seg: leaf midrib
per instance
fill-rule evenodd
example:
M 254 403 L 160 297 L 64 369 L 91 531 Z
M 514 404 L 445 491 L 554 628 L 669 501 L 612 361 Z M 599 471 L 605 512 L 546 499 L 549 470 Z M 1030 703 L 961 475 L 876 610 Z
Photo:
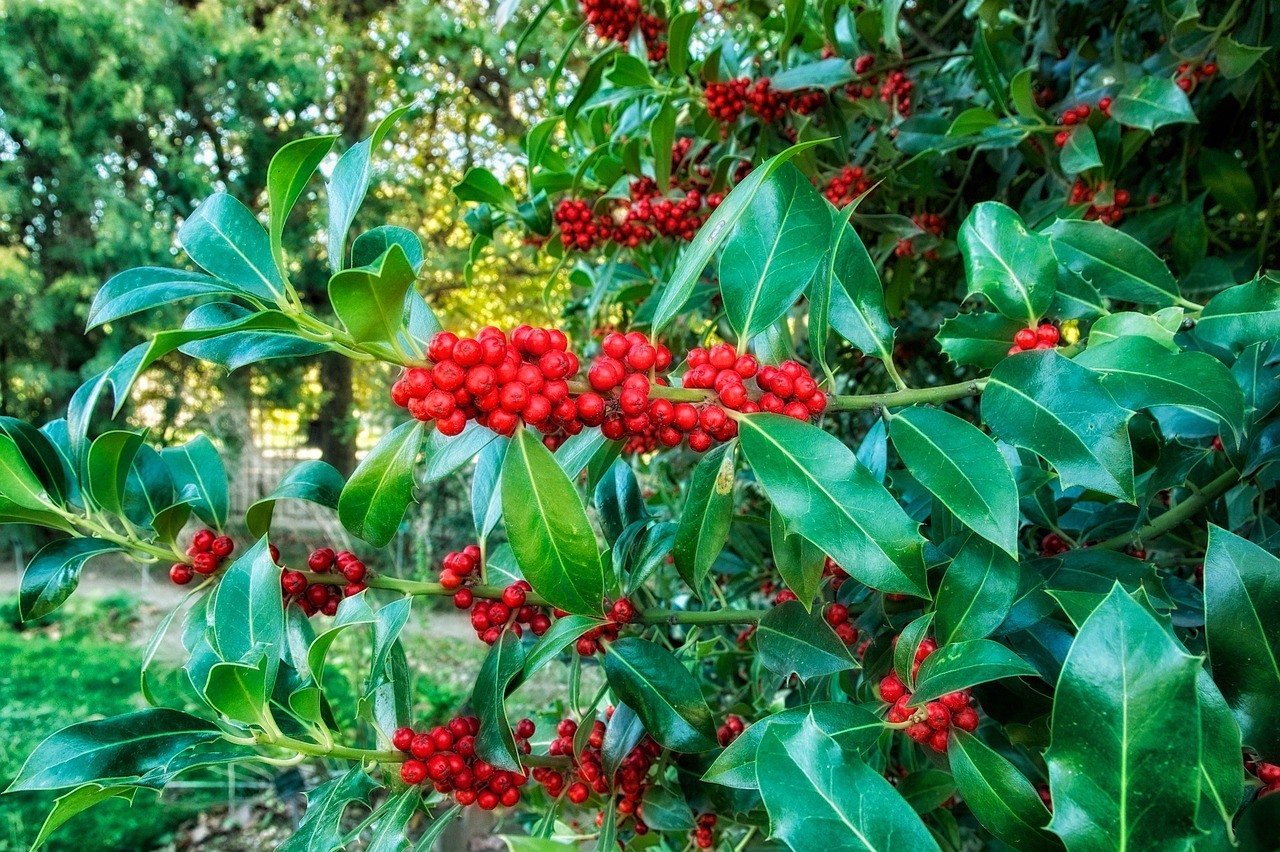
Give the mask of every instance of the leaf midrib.
M 560 578 L 568 582 L 562 584 L 585 609 L 594 609 L 582 596 L 569 576 L 566 559 L 557 538 L 553 535 L 541 492 L 531 464 L 531 459 L 527 450 L 527 441 L 533 440 L 523 431 L 520 440 L 514 442 L 518 449 L 520 457 L 528 482 L 528 489 L 538 509 L 539 525 L 543 529 L 558 566 Z

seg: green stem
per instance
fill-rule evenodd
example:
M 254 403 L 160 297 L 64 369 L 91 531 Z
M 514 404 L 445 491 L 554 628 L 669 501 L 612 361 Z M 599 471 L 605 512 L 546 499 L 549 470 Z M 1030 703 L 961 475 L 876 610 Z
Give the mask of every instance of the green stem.
M 402 762 L 406 756 L 401 751 L 381 751 L 356 748 L 338 745 L 327 746 L 309 742 L 284 735 L 269 734 L 264 732 L 257 737 L 257 743 L 288 749 L 304 755 L 363 761 L 388 762 Z
M 1240 473 L 1232 469 L 1214 479 L 1197 493 L 1180 503 L 1146 525 L 1130 532 L 1121 534 L 1094 545 L 1097 548 L 1114 550 L 1152 540 L 1171 531 L 1203 509 L 1240 481 Z
M 885 409 L 923 403 L 939 403 L 980 394 L 987 383 L 987 379 L 982 378 L 933 388 L 906 389 L 884 394 L 850 395 L 835 396 L 831 400 L 827 410 L 840 411 L 869 410 L 879 408 Z
M 131 532 L 127 535 L 121 535 L 109 527 L 88 517 L 57 509 L 56 511 L 88 537 L 101 539 L 112 542 L 135 552 L 132 557 L 141 562 L 170 561 L 187 561 L 187 556 L 172 548 L 164 548 L 139 538 Z
M 769 610 L 722 609 L 707 611 L 690 611 L 655 608 L 650 608 L 639 614 L 637 620 L 649 623 L 688 624 L 756 624 Z

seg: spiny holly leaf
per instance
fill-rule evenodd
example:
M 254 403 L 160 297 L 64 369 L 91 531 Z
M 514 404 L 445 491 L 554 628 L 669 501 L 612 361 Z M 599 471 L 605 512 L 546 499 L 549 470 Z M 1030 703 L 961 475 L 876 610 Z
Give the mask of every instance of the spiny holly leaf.
M 1028 229 L 1015 211 L 999 202 L 984 202 L 975 206 L 961 226 L 957 239 L 964 262 L 969 292 L 985 295 L 1001 314 L 1032 327 L 1048 309 L 1056 289 L 1057 263 L 1047 238 Z
M 866 850 L 870 852 L 925 852 L 939 848 L 920 819 L 886 779 L 855 756 L 843 750 L 838 743 L 807 718 L 796 726 L 769 726 L 760 742 L 756 764 L 759 789 L 769 815 L 771 835 L 785 842 L 794 852 L 809 852 L 816 849 Z
M 1057 258 L 1073 272 L 1097 288 L 1103 296 L 1162 307 L 1176 303 L 1180 298 L 1176 281 L 1165 264 L 1145 245 L 1121 231 L 1096 221 L 1060 219 L 1046 230 Z
M 948 756 L 958 789 L 965 802 L 981 824 L 1001 840 L 1018 849 L 1061 849 L 1061 842 L 1045 830 L 1051 816 L 1032 785 L 1012 763 L 968 732 L 954 728 L 949 739 Z
M 131 786 L 106 786 L 94 783 L 81 786 L 59 797 L 52 808 L 30 848 L 31 852 L 41 848 L 55 831 L 74 816 L 102 802 L 114 797 L 119 797 L 131 803 L 138 790 Z
M 476 755 L 499 769 L 521 771 L 520 759 L 506 714 L 505 699 L 507 688 L 523 671 L 525 663 L 524 654 L 520 640 L 511 630 L 504 630 L 499 641 L 493 644 L 477 676 L 471 702 L 480 721 L 480 730 L 475 739 Z
M 811 250 L 812 241 L 825 241 L 832 223 L 826 203 L 810 183 L 794 165 L 787 163 L 766 179 L 754 197 L 750 215 L 739 220 L 725 246 L 719 265 L 720 286 L 727 318 L 740 339 L 749 339 L 772 324 L 792 306 L 812 277 L 821 259 L 821 254 Z
M 669 652 L 654 643 L 638 638 L 623 638 L 607 646 L 604 667 L 609 686 L 617 696 L 637 713 L 650 736 L 665 748 L 684 753 L 697 753 L 715 747 L 715 725 L 698 683 L 685 667 Z
M 1251 282 L 1226 289 L 1215 295 L 1204 308 L 1196 325 L 1195 334 L 1198 339 L 1235 354 L 1250 345 L 1280 338 L 1280 281 L 1270 276 L 1263 276 Z
M 787 601 L 769 610 L 759 623 L 756 635 L 760 662 L 768 669 L 785 679 L 794 673 L 804 680 L 855 668 L 857 664 L 848 649 L 827 623 L 820 611 L 811 613 L 798 601 Z
M 758 789 L 756 765 L 757 750 L 766 730 L 773 725 L 796 726 L 808 719 L 849 753 L 861 753 L 871 748 L 885 730 L 882 721 L 873 713 L 855 704 L 821 701 L 785 710 L 763 718 L 749 726 L 724 750 L 703 775 L 703 780 L 726 786 L 744 789 Z
M 1205 627 L 1214 680 L 1232 710 L 1242 732 L 1244 743 L 1263 755 L 1280 754 L 1280 650 L 1280 559 L 1253 543 L 1211 524 L 1204 564 Z
M 971 424 L 942 410 L 913 406 L 895 415 L 890 424 L 890 433 L 896 449 L 915 478 L 938 498 L 964 524 L 1011 555 L 1017 555 L 1018 493 L 1012 472 L 992 440 Z
M 815 544 L 861 582 L 886 592 L 927 595 L 924 579 L 923 540 L 916 523 L 909 518 L 889 492 L 860 464 L 847 446 L 828 432 L 785 416 L 763 413 L 750 415 L 740 421 L 739 432 L 743 450 L 778 512 L 788 521 L 788 532 L 798 533 Z
M 220 739 L 223 733 L 213 722 L 171 709 L 157 708 L 103 719 L 77 723 L 50 735 L 30 755 L 7 791 L 64 789 L 92 782 L 136 780 L 157 767 L 163 767 L 176 755 L 196 745 Z
M 981 401 L 982 416 L 993 432 L 1004 440 L 1037 453 L 1053 465 L 1064 487 L 1081 486 L 1131 501 L 1135 498 L 1133 460 L 1127 429 L 1132 412 L 1118 406 L 1094 373 L 1053 351 L 1019 353 L 1003 361 L 992 374 Z
M 1025 326 L 1019 321 L 994 312 L 959 314 L 944 321 L 936 338 L 944 354 L 958 365 L 977 367 L 984 370 L 992 369 L 1007 357 L 1015 334 Z
M 936 595 L 935 623 L 938 641 L 943 644 L 983 638 L 994 632 L 1006 618 L 1015 603 L 1020 576 L 1018 563 L 1014 558 L 978 536 L 970 536 L 949 565 Z
M 504 520 L 511 548 L 524 575 L 535 591 L 556 607 L 576 614 L 599 614 L 603 610 L 604 574 L 595 536 L 578 492 L 553 455 L 530 430 L 522 428 L 512 440 L 503 462 L 501 488 Z
M 334 838 L 342 836 L 341 828 L 343 816 L 352 803 L 368 804 L 369 795 L 377 786 L 360 765 L 356 765 L 344 774 L 312 790 L 307 796 L 307 809 L 295 833 L 277 848 L 277 852 L 330 852 L 334 847 Z
M 690 479 L 688 495 L 677 526 L 673 552 L 676 567 L 691 589 L 697 590 L 723 548 L 731 527 L 733 510 L 734 442 L 730 441 L 714 448 L 705 455 L 694 470 Z
M 1111 108 L 1111 116 L 1114 121 L 1151 132 L 1170 124 L 1198 122 L 1187 96 L 1172 79 L 1162 76 L 1146 76 L 1127 83 L 1114 99 Z
M 1152 615 L 1117 584 L 1104 602 L 1088 618 L 1072 643 L 1055 690 L 1051 746 L 1047 754 L 1054 810 L 1050 829 L 1061 837 L 1069 850 L 1122 849 L 1189 849 L 1197 836 L 1196 815 L 1200 799 L 1199 747 L 1200 724 L 1196 685 L 1200 661 L 1186 653 Z

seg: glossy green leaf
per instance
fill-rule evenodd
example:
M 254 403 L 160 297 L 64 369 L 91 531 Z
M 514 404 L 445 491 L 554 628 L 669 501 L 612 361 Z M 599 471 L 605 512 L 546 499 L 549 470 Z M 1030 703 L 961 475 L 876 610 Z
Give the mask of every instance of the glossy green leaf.
M 664 787 L 654 785 L 648 787 L 642 798 L 641 806 L 646 824 L 658 831 L 676 831 L 687 832 L 696 829 L 692 808 L 683 796 Z
M 715 747 L 715 723 L 697 681 L 672 654 L 654 643 L 638 638 L 624 638 L 608 645 L 604 663 L 606 677 L 614 694 L 636 712 L 650 736 L 665 748 L 682 753 L 699 753 Z
M 993 433 L 1003 440 L 1032 451 L 1049 461 L 1057 472 L 1064 488 L 1080 486 L 1132 501 L 1135 492 L 1132 454 L 1127 429 L 1132 412 L 1117 405 L 1096 374 L 1053 351 L 1022 352 L 1005 360 L 992 373 L 982 399 L 981 414 Z
M 914 686 L 917 657 L 920 646 L 930 630 L 935 613 L 927 612 L 914 619 L 902 629 L 892 649 L 893 669 L 903 683 L 909 686 Z
M 226 301 L 198 306 L 184 321 L 178 350 L 186 355 L 220 365 L 229 372 L 251 365 L 274 359 L 314 356 L 330 349 L 326 344 L 298 337 L 296 323 L 284 313 L 272 311 L 254 311 Z M 172 348 L 173 340 L 147 353 L 143 366 L 147 366 Z M 272 329 L 261 331 L 235 329 L 256 327 Z
M 687 67 L 689 55 L 689 42 L 693 31 L 700 18 L 699 13 L 682 11 L 670 19 L 668 34 L 668 54 L 667 58 L 668 66 L 674 76 L 683 76 Z
M 944 354 L 957 365 L 977 367 L 984 370 L 993 368 L 1007 357 L 1014 336 L 1024 325 L 1016 320 L 994 312 L 959 314 L 944 321 L 937 335 L 937 340 Z
M 1111 107 L 1111 118 L 1122 124 L 1152 132 L 1166 125 L 1198 122 L 1187 95 L 1168 77 L 1147 76 L 1128 82 L 1115 97 Z
M 1247 73 L 1271 48 L 1267 46 L 1255 46 L 1243 44 L 1234 38 L 1224 37 L 1217 40 L 1217 62 L 1225 79 L 1236 79 Z
M 979 822 L 996 837 L 1016 849 L 1059 849 L 1063 844 L 1045 830 L 1050 814 L 1032 784 L 1012 763 L 971 734 L 958 728 L 950 732 L 948 753 L 951 769 L 961 796 Z
M 1011 555 L 1016 555 L 1019 519 L 1017 486 L 1008 465 L 991 439 L 966 421 L 939 409 L 912 406 L 896 414 L 890 423 L 890 435 L 901 458 L 916 479 L 938 498 L 964 524 Z
M 261 537 L 269 529 L 276 501 L 286 499 L 303 500 L 333 510 L 337 510 L 339 498 L 345 484 L 341 474 L 328 463 L 318 460 L 304 460 L 293 466 L 279 482 L 270 494 L 255 502 L 246 510 L 245 521 L 251 535 Z
M 673 552 L 676 567 L 691 588 L 698 589 L 725 545 L 732 521 L 733 508 L 734 453 L 735 443 L 731 441 L 714 448 L 705 455 L 691 474 L 688 493 L 683 510 L 679 517 Z
M 11 509 L 38 511 L 51 509 L 51 505 L 45 487 L 32 470 L 19 447 L 8 434 L 0 434 L 0 513 L 6 513 Z
M 265 685 L 268 695 L 275 680 L 284 639 L 284 620 L 280 584 L 280 570 L 271 556 L 267 539 L 262 538 L 222 572 L 212 603 L 211 631 L 213 647 L 223 661 L 236 663 L 247 660 L 256 652 L 266 651 Z
M 409 787 L 401 792 L 388 796 L 379 808 L 369 818 L 375 821 L 364 852 L 405 852 L 411 845 L 408 835 L 411 819 L 422 803 L 421 790 L 416 787 Z
M 811 613 L 798 601 L 787 601 L 770 609 L 760 621 L 756 633 L 757 649 L 761 665 L 785 679 L 796 673 L 802 681 L 855 668 L 857 664 L 848 648 L 838 637 L 824 618 L 821 610 Z
M 108 541 L 90 538 L 72 538 L 53 541 L 43 547 L 28 563 L 22 577 L 19 600 L 20 615 L 24 621 L 38 619 L 57 609 L 76 589 L 83 566 L 90 559 L 103 553 L 124 551 L 124 547 Z
M 372 229 L 363 233 L 352 242 L 352 262 L 354 266 L 366 266 L 374 263 L 396 244 L 401 248 L 410 265 L 416 272 L 425 260 L 421 241 L 413 231 L 398 226 L 384 225 Z
M 201 694 L 212 708 L 232 721 L 267 729 L 269 715 L 268 704 L 270 688 L 267 682 L 267 657 L 260 653 L 255 660 L 242 662 L 217 662 L 211 667 Z
M 211 295 L 237 295 L 260 299 L 262 294 L 244 290 L 238 286 L 198 272 L 152 267 L 138 267 L 126 270 L 112 277 L 98 290 L 90 307 L 86 328 L 91 329 L 145 311 L 166 306 L 185 299 Z
M 1083 124 L 1075 127 L 1070 131 L 1060 153 L 1060 165 L 1066 174 L 1075 174 L 1102 166 L 1102 161 L 1094 134 L 1088 126 Z
M 345 269 L 335 274 L 329 282 L 328 295 L 334 310 L 356 342 L 380 344 L 393 353 L 399 348 L 399 336 L 405 322 L 406 296 L 417 276 L 401 245 L 393 244 L 381 258 L 367 266 Z
M 473 167 L 467 171 L 462 180 L 453 187 L 453 192 L 460 201 L 488 204 L 504 210 L 514 210 L 516 205 L 515 195 L 506 187 L 488 169 Z
M 856 348 L 887 363 L 892 362 L 895 330 L 889 321 L 881 280 L 862 240 L 843 214 L 833 211 L 829 273 L 838 286 L 832 286 L 829 313 L 831 326 Z
M 334 167 L 326 184 L 329 209 L 327 233 L 330 270 L 335 273 L 346 266 L 345 247 L 347 233 L 366 195 L 372 175 L 371 159 L 373 149 L 379 146 L 395 122 L 410 108 L 402 107 L 392 111 L 378 123 L 371 135 L 344 152 Z
M 789 533 L 798 533 L 816 545 L 860 581 L 881 591 L 923 595 L 928 594 L 924 583 L 923 540 L 916 523 L 909 518 L 885 488 L 856 459 L 851 450 L 838 439 L 817 427 L 780 415 L 762 413 L 748 416 L 739 421 L 740 440 L 746 456 L 777 510 L 787 520 Z
M 948 567 L 936 595 L 935 625 L 938 641 L 942 644 L 985 638 L 995 631 L 1009 614 L 1015 601 L 1020 575 L 1018 563 L 1014 558 L 982 538 L 971 536 L 966 541 Z
M 1237 355 L 1246 346 L 1280 338 L 1280 281 L 1267 277 L 1261 277 L 1249 283 L 1229 288 L 1215 295 L 1204 308 L 1195 328 L 1196 338 Z
M 657 306 L 651 326 L 655 336 L 680 312 L 692 293 L 695 285 L 733 228 L 752 206 L 755 197 L 768 177 L 795 155 L 820 143 L 815 140 L 792 146 L 752 169 L 749 175 L 734 187 L 699 230 L 693 241 L 685 248 L 675 269 L 668 279 Z
M 1246 164 L 1229 153 L 1204 147 L 1200 152 L 1198 163 L 1201 179 L 1213 199 L 1220 204 L 1230 213 L 1252 217 L 1257 207 L 1257 191 Z
M 1257 545 L 1212 524 L 1204 564 L 1205 626 L 1214 680 L 1231 709 L 1243 735 L 1243 742 L 1265 755 L 1280 752 L 1280 644 L 1280 559 Z
M 402 424 L 382 438 L 360 463 L 342 490 L 338 503 L 339 518 L 348 532 L 376 546 L 385 546 L 395 534 L 414 496 L 414 475 L 417 458 L 422 445 L 422 423 L 410 421 Z
M 1088 347 L 1100 346 L 1119 339 L 1136 336 L 1144 337 L 1174 352 L 1182 351 L 1174 339 L 1183 321 L 1184 310 L 1170 306 L 1150 315 L 1133 311 L 1120 311 L 1101 317 L 1089 328 Z
M 190 489 L 192 510 L 204 521 L 217 529 L 221 529 L 225 525 L 228 511 L 228 486 L 226 473 L 220 454 L 206 435 L 199 435 L 182 446 L 161 449 L 161 457 L 168 466 L 179 491 L 185 493 Z
M 827 555 L 799 534 L 787 535 L 785 521 L 776 510 L 771 510 L 769 520 L 771 547 L 774 564 L 787 587 L 796 594 L 798 601 L 806 611 L 810 610 L 820 587 Z
M 434 429 L 430 434 L 423 452 L 425 464 L 422 478 L 423 484 L 433 484 L 455 473 L 473 459 L 480 451 L 489 446 L 500 437 L 497 433 L 472 421 L 459 436 L 447 436 Z
M 506 714 L 505 695 L 510 684 L 524 671 L 525 657 L 520 640 L 511 630 L 504 630 L 498 642 L 494 643 L 481 666 L 473 691 L 471 704 L 480 721 L 480 728 L 475 740 L 476 755 L 497 768 L 517 771 L 521 769 L 520 759 Z
M 601 749 L 601 765 L 604 771 L 605 777 L 614 777 L 626 757 L 645 736 L 645 731 L 643 723 L 637 714 L 625 703 L 615 705 L 613 715 L 609 719 Z
M 703 780 L 724 786 L 746 789 L 758 789 L 756 765 L 757 750 L 766 730 L 772 726 L 797 726 L 807 720 L 835 741 L 845 752 L 860 753 L 869 750 L 885 730 L 882 719 L 862 707 L 852 704 L 827 701 L 819 701 L 777 712 L 750 725 L 721 753 L 703 775 Z
M 896 784 L 896 790 L 917 814 L 924 815 L 933 812 L 954 796 L 957 788 L 952 776 L 949 772 L 933 769 L 916 769 Z
M 1239 436 L 1243 428 L 1244 410 L 1243 394 L 1229 369 L 1218 360 L 1203 352 L 1173 352 L 1147 337 L 1135 336 L 1118 339 L 1100 346 L 1091 346 L 1074 360 L 1101 376 L 1103 386 L 1120 405 L 1135 411 L 1158 406 L 1173 406 L 1199 410 L 1221 420 L 1226 427 Z
M 270 245 L 277 267 L 284 269 L 282 236 L 285 223 L 295 203 L 338 137 L 334 135 L 304 137 L 291 141 L 280 148 L 272 158 L 267 170 L 267 188 L 270 216 L 269 227 Z
M 102 434 L 92 441 L 87 458 L 87 478 L 88 492 L 97 505 L 111 514 L 124 514 L 123 498 L 130 467 L 143 443 L 143 434 L 119 430 L 114 430 Z
M 106 786 L 94 783 L 79 786 L 70 792 L 58 797 L 30 848 L 32 852 L 42 847 L 54 832 L 74 816 L 110 798 L 119 797 L 132 803 L 138 788 L 127 786 Z
M 176 755 L 198 744 L 221 739 L 221 731 L 214 723 L 176 710 L 158 708 L 74 724 L 51 735 L 38 745 L 27 759 L 7 791 L 64 789 L 92 782 L 136 780 L 156 767 L 163 767 Z
M 362 765 L 355 765 L 344 774 L 317 787 L 307 794 L 307 808 L 295 832 L 283 843 L 276 847 L 276 852 L 331 852 L 334 848 L 334 839 L 342 836 L 343 815 L 353 802 L 368 806 L 370 793 L 379 786 L 366 774 Z
M 988 639 L 977 639 L 945 645 L 927 656 L 920 666 L 911 700 L 911 707 L 934 700 L 946 694 L 979 684 L 1011 677 L 1037 676 L 1036 670 L 1006 646 Z
M 507 446 L 507 440 L 497 440 L 480 450 L 472 476 L 471 491 L 472 516 L 478 539 L 485 540 L 501 519 L 501 469 Z
M 649 514 L 634 471 L 629 462 L 619 459 L 612 464 L 595 488 L 595 503 L 601 526 L 607 541 L 614 543 L 626 528 L 632 524 L 649 518 Z
M 1046 230 L 1054 253 L 1062 264 L 1096 288 L 1103 296 L 1162 307 L 1176 303 L 1180 299 L 1177 282 L 1163 261 L 1141 242 L 1123 232 L 1097 221 L 1060 219 Z
M 1197 691 L 1199 700 L 1201 728 L 1200 757 L 1201 788 L 1202 800 L 1197 819 L 1199 825 L 1210 837 L 1212 842 L 1222 845 L 1230 842 L 1233 819 L 1241 800 L 1242 769 L 1240 756 L 1242 743 L 1240 729 L 1233 718 L 1231 709 L 1208 671 L 1202 667 L 1197 676 Z
M 963 258 L 969 293 L 981 293 L 1005 316 L 1034 326 L 1046 312 L 1056 290 L 1057 264 L 1048 240 L 1043 236 L 1029 230 L 1015 211 L 999 202 L 984 202 L 975 206 L 961 226 L 957 240 Z
M 752 337 L 772 324 L 792 307 L 817 269 L 822 254 L 811 250 L 811 241 L 824 241 L 832 223 L 826 202 L 795 166 L 788 162 L 763 181 L 752 202 L 751 215 L 740 219 L 728 239 L 719 263 L 720 290 L 728 320 L 741 339 Z
M 770 835 L 785 842 L 794 852 L 810 852 L 816 849 L 864 850 L 871 852 L 925 852 L 939 848 L 917 815 L 892 786 L 878 772 L 847 751 L 808 719 L 795 726 L 768 726 L 757 751 L 757 771 L 760 793 L 770 817 Z
M 1046 756 L 1055 807 L 1050 829 L 1061 837 L 1069 850 L 1190 849 L 1197 835 L 1196 814 L 1200 798 L 1198 755 L 1199 716 L 1195 686 L 1200 660 L 1187 654 L 1151 614 L 1117 585 L 1081 628 L 1068 652 L 1055 692 L 1051 746 Z
M 205 199 L 179 229 L 177 237 L 179 243 L 191 258 L 209 274 L 233 284 L 245 292 L 268 303 L 284 301 L 285 285 L 274 260 L 269 235 L 250 210 L 229 194 L 221 191 Z
M 504 521 L 511 548 L 525 578 L 537 592 L 558 608 L 577 614 L 598 614 L 603 610 L 604 574 L 595 536 L 578 491 L 534 432 L 521 429 L 510 443 L 503 464 L 501 485 Z
M 569 615 L 554 620 L 551 626 L 528 652 L 524 659 L 522 681 L 527 681 L 538 671 L 543 668 L 562 653 L 583 634 L 602 623 L 599 619 L 578 615 Z

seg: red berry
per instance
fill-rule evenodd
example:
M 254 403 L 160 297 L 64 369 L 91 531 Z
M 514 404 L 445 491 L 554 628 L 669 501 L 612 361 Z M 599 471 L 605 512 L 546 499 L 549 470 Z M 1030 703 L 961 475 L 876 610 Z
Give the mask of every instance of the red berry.
M 453 600 L 454 606 L 459 609 L 466 609 L 472 605 L 473 599 L 473 594 L 470 589 L 463 588 L 454 593 Z
M 201 529 L 195 533 L 192 539 L 192 546 L 199 551 L 208 551 L 211 547 L 216 537 L 213 531 L 206 529 Z
M 234 543 L 230 537 L 226 536 L 220 536 L 215 538 L 211 545 L 211 552 L 219 558 L 224 558 L 230 555 L 234 549 Z
M 848 621 L 849 615 L 847 607 L 841 604 L 836 603 L 827 608 L 825 615 L 826 620 L 833 628 Z
M 581 804 L 586 801 L 590 794 L 590 792 L 586 785 L 581 782 L 576 782 L 568 788 L 567 796 L 570 801 L 575 804 Z
M 511 585 L 504 590 L 502 594 L 503 603 L 510 609 L 517 609 L 523 606 L 525 601 L 526 596 L 524 590 L 517 585 Z
M 1038 340 L 1036 329 L 1026 328 L 1018 331 L 1015 335 L 1014 341 L 1017 346 L 1024 350 L 1032 349 L 1036 344 Z
M 1059 340 L 1060 336 L 1058 329 L 1054 326 L 1050 324 L 1043 324 L 1035 331 L 1039 342 L 1044 342 L 1054 346 Z
M 212 573 L 217 569 L 219 560 L 212 552 L 206 551 L 198 553 L 193 556 L 193 568 L 196 573 L 207 575 Z
M 880 692 L 882 700 L 892 703 L 897 702 L 907 694 L 905 685 L 898 677 L 895 673 L 891 673 L 880 681 Z
M 422 783 L 427 776 L 428 772 L 427 767 L 421 761 L 413 759 L 409 759 L 402 764 L 400 773 L 403 781 L 407 784 L 412 785 L 417 785 Z
M 170 569 L 169 576 L 172 582 L 178 585 L 187 585 L 193 578 L 193 572 L 190 566 L 183 563 L 174 563 Z
M 979 717 L 976 711 L 971 707 L 966 707 L 953 714 L 952 721 L 955 726 L 963 730 L 970 732 L 974 731 L 978 726 L 979 722 Z
M 405 726 L 396 730 L 392 736 L 392 743 L 394 748 L 403 751 L 408 751 L 415 735 L 413 729 Z
M 308 582 L 304 575 L 300 572 L 294 571 L 286 571 L 282 574 L 281 581 L 282 587 L 285 593 L 291 595 L 295 595 L 300 594 L 306 590 L 308 586 Z
M 939 730 L 934 732 L 932 736 L 929 740 L 929 744 L 936 752 L 943 753 L 947 752 L 948 742 L 948 732 L 945 730 Z

